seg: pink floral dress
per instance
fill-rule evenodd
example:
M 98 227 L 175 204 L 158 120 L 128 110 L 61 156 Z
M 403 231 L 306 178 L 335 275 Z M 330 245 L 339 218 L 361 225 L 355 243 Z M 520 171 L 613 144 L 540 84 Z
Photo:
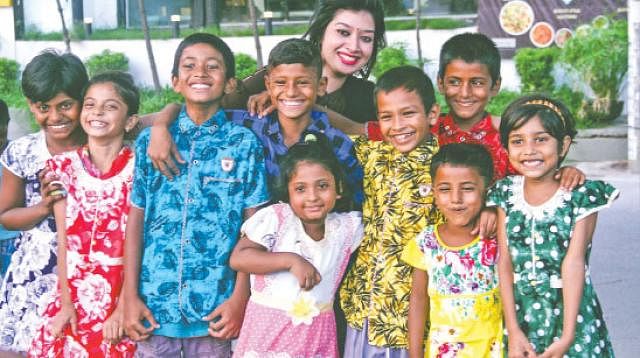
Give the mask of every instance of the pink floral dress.
M 65 330 L 63 338 L 52 337 L 49 329 L 51 321 L 60 310 L 61 305 L 59 292 L 44 313 L 45 323 L 38 331 L 29 351 L 29 357 L 132 357 L 135 350 L 135 343 L 126 338 L 116 345 L 111 345 L 103 341 L 102 329 L 105 321 L 111 314 L 115 308 L 123 284 L 123 259 L 125 228 L 129 206 L 129 195 L 131 188 L 134 163 L 132 151 L 127 147 L 123 148 L 107 173 L 101 174 L 92 164 L 89 158 L 88 148 L 84 147 L 77 150 L 56 156 L 48 161 L 48 165 L 60 178 L 67 192 L 66 226 L 67 230 L 67 261 L 69 288 L 78 319 L 78 335 L 72 335 L 69 325 Z

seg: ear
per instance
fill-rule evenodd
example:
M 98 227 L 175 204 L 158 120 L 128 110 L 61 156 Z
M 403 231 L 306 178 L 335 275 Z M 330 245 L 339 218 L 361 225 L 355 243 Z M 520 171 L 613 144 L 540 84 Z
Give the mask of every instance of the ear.
M 227 80 L 225 85 L 224 92 L 225 94 L 229 94 L 235 92 L 237 87 L 237 79 L 234 77 Z
M 439 76 L 437 78 L 437 83 L 438 91 L 442 94 L 446 93 L 445 92 L 443 80 L 443 78 Z
M 563 139 L 562 144 L 561 154 L 560 156 L 561 158 L 565 158 L 568 153 L 572 140 L 570 136 L 566 135 Z
M 265 88 L 268 90 L 270 82 L 268 71 L 266 75 L 265 73 L 264 80 Z
M 179 80 L 178 76 L 173 76 L 172 74 L 171 80 L 172 86 L 175 92 L 179 93 L 180 89 L 179 88 Z
M 427 117 L 429 124 L 430 127 L 435 126 L 437 122 L 438 118 L 440 114 L 440 108 L 439 104 L 435 103 L 434 103 L 431 108 L 427 114 Z
M 499 93 L 501 86 L 501 77 L 499 77 L 493 84 L 490 90 L 490 94 L 492 98 L 493 97 L 495 96 Z
M 137 114 L 133 114 L 127 118 L 125 126 L 125 132 L 129 132 L 137 125 L 139 121 L 139 117 Z
M 321 77 L 319 80 L 318 85 L 317 96 L 323 96 L 326 94 L 327 84 L 328 81 L 326 76 L 321 76 Z

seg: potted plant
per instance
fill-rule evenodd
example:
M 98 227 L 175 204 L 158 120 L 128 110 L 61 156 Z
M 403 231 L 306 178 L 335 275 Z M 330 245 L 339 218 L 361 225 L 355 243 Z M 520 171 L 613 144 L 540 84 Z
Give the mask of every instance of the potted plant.
M 599 26 L 585 27 L 569 40 L 561 51 L 560 60 L 576 73 L 594 92 L 595 98 L 583 100 L 582 108 L 578 116 L 585 118 L 594 123 L 611 121 L 619 116 L 623 107 L 623 102 L 618 100 L 621 84 L 628 70 L 628 44 L 627 21 L 623 20 L 609 21 L 608 26 Z

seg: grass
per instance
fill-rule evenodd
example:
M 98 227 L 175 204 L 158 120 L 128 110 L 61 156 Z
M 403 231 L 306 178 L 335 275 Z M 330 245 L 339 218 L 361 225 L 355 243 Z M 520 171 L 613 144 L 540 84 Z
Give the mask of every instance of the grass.
M 97 29 L 93 31 L 89 40 L 120 40 L 143 39 L 144 35 L 141 29 L 130 29 L 118 28 L 116 29 Z M 206 32 L 215 34 L 222 37 L 231 36 L 252 36 L 252 31 L 250 26 L 245 26 L 234 28 L 228 27 L 220 29 L 212 26 L 203 28 L 181 28 L 179 36 L 184 37 L 196 32 Z M 464 20 L 451 19 L 445 18 L 437 18 L 433 19 L 422 19 L 421 24 L 421 29 L 451 29 L 469 26 L 469 23 Z M 61 32 L 54 32 L 44 33 L 32 29 L 26 31 L 22 39 L 30 41 L 63 41 L 63 36 Z M 299 35 L 304 33 L 308 29 L 308 24 L 274 24 L 273 29 L 273 35 Z M 415 29 L 415 20 L 389 20 L 384 23 L 387 31 Z M 152 28 L 150 31 L 151 38 L 157 40 L 172 39 L 172 30 L 169 28 Z M 77 41 L 86 39 L 84 28 L 80 25 L 76 25 L 70 31 L 70 40 Z M 264 35 L 264 23 L 258 22 L 258 29 L 261 35 Z

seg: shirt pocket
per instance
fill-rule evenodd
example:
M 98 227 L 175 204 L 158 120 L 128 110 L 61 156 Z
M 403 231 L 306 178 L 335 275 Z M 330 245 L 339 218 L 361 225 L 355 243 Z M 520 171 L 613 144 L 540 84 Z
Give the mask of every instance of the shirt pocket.
M 244 180 L 240 178 L 231 177 L 209 176 L 202 176 L 202 184 L 203 190 L 205 195 L 214 194 L 218 196 L 222 199 L 226 197 L 235 197 L 241 192 L 244 185 Z

